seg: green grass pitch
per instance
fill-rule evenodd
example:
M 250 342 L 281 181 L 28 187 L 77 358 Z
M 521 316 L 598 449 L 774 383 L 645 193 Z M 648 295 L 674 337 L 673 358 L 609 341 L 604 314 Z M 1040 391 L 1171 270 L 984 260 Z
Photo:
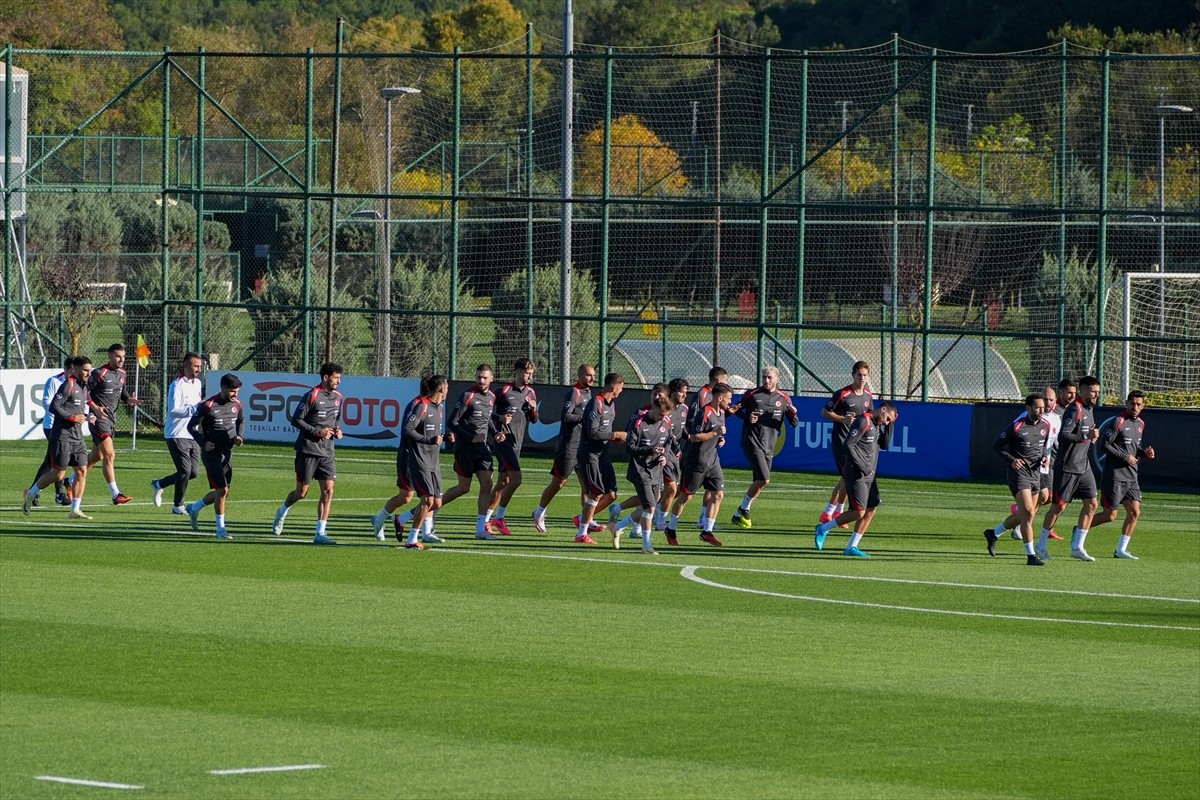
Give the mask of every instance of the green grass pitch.
M 342 449 L 330 531 L 339 547 L 311 547 L 316 491 L 292 510 L 283 537 L 270 535 L 273 511 L 293 484 L 290 447 L 247 446 L 237 452 L 228 523 L 233 542 L 215 540 L 211 508 L 202 515 L 203 534 L 151 503 L 147 482 L 169 470 L 161 439 L 147 438 L 132 452 L 122 439 L 117 476 L 134 503 L 113 508 L 98 469 L 90 478 L 85 507 L 95 521 L 73 524 L 53 505 L 22 517 L 19 494 L 43 452 L 40 444 L 2 444 L 4 503 L 0 504 L 0 797 L 111 797 L 117 789 L 38 780 L 40 776 L 139 786 L 133 796 L 204 798 L 516 797 L 1193 798 L 1200 794 L 1200 495 L 1148 492 L 1131 562 L 1111 558 L 1118 526 L 1096 528 L 1087 541 L 1096 563 L 1070 560 L 1063 542 L 1051 542 L 1052 561 L 1042 569 L 1026 568 L 1020 543 L 1004 538 L 999 558 L 987 558 L 981 531 L 1004 515 L 1010 500 L 1003 485 L 880 479 L 884 503 L 864 544 L 871 560 L 844 559 L 845 530 L 831 533 L 825 554 L 812 548 L 812 527 L 832 484 L 827 475 L 780 474 L 754 507 L 752 531 L 728 523 L 749 476 L 732 470 L 718 528 L 725 548 L 703 546 L 694 531 L 698 500 L 686 511 L 678 549 L 655 537 L 661 555 L 574 545 L 569 520 L 579 506 L 574 482 L 551 505 L 549 534 L 537 534 L 527 519 L 547 478 L 547 461 L 527 458 L 526 482 L 508 513 L 514 537 L 492 543 L 473 540 L 474 497 L 449 505 L 436 526 L 448 542 L 419 553 L 375 542 L 367 519 L 392 492 L 394 453 Z M 212 771 L 303 765 L 320 769 L 216 775 Z

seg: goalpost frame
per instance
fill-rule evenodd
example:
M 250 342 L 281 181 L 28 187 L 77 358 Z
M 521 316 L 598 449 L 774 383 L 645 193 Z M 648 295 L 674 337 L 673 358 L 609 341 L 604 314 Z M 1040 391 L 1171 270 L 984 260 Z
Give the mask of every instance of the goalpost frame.
M 1123 325 L 1122 329 L 1123 339 L 1122 387 L 1121 398 L 1127 397 L 1131 389 L 1131 302 L 1132 296 L 1131 287 L 1134 279 L 1158 282 L 1160 297 L 1159 311 L 1160 315 L 1160 330 L 1165 321 L 1165 284 L 1167 280 L 1193 280 L 1200 281 L 1200 273 L 1176 273 L 1155 271 L 1153 272 L 1129 272 L 1124 274 L 1123 315 Z

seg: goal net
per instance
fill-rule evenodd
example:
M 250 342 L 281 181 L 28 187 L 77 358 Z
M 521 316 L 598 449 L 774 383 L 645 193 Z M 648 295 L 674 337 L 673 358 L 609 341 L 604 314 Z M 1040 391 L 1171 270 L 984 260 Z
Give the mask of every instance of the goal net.
M 1192 392 L 1200 390 L 1200 348 L 1195 331 L 1200 323 L 1200 273 L 1137 272 L 1125 274 L 1119 291 L 1110 292 L 1106 314 L 1107 326 L 1110 334 L 1125 337 L 1117 350 L 1122 357 L 1109 360 L 1107 385 L 1120 385 L 1123 399 L 1131 389 L 1158 392 Z

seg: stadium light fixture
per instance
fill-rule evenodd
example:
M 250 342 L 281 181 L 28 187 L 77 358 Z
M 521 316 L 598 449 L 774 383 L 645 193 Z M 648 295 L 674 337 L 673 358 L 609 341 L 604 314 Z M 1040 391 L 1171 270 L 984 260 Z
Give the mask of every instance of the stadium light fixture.
M 391 317 L 390 313 L 391 265 L 391 204 L 392 182 L 392 100 L 398 97 L 420 94 L 421 90 L 411 86 L 381 87 L 378 95 L 385 101 L 386 109 L 385 136 L 385 165 L 386 187 L 385 212 L 383 217 L 384 227 L 384 258 L 379 270 L 379 287 L 377 300 L 382 316 L 381 324 L 377 328 L 377 338 L 378 368 L 381 375 L 391 376 Z
M 1165 88 L 1159 87 L 1159 102 L 1155 109 L 1159 123 L 1158 161 L 1159 205 L 1159 222 L 1158 271 L 1166 273 L 1165 234 L 1165 226 L 1166 222 L 1165 209 L 1166 194 L 1165 187 L 1165 129 L 1167 117 L 1191 114 L 1193 109 L 1187 106 L 1175 104 L 1166 104 L 1165 99 Z M 1165 282 L 1159 281 L 1159 337 L 1165 337 L 1165 320 Z M 1159 369 L 1160 384 L 1163 377 L 1163 366 L 1160 360 Z

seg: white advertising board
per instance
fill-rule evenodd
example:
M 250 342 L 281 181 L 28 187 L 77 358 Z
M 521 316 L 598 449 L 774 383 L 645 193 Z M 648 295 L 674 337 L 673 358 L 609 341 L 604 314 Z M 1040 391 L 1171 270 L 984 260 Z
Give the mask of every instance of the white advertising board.
M 62 370 L 56 369 L 14 369 L 0 371 L 0 440 L 45 440 L 40 429 L 43 417 L 42 397 L 45 381 Z
M 343 439 L 338 442 L 338 447 L 393 447 L 398 444 L 404 407 L 419 393 L 420 381 L 414 378 L 395 378 L 343 376 L 339 389 L 343 396 L 342 419 Z M 235 373 L 243 383 L 238 395 L 245 409 L 247 441 L 294 443 L 297 431 L 288 420 L 290 416 L 304 395 L 320 382 L 319 376 L 288 373 L 239 371 Z M 220 378 L 229 370 L 212 370 L 205 375 L 206 399 L 220 392 Z

